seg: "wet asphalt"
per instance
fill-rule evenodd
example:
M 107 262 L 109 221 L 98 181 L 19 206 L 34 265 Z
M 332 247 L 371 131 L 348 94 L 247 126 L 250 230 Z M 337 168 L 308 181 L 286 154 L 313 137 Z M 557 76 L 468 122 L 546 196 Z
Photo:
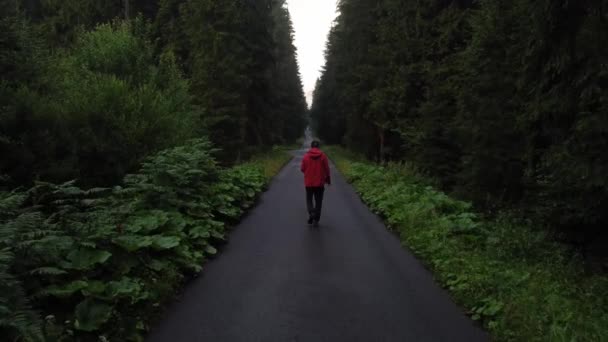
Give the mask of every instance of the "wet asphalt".
M 230 234 L 228 244 L 223 247 L 219 256 L 205 265 L 201 275 L 189 284 L 180 299 L 170 306 L 161 322 L 150 332 L 147 342 L 205 342 L 210 341 L 247 342 L 402 341 L 488 341 L 488 335 L 478 328 L 434 281 L 432 276 L 367 207 L 361 201 L 353 189 L 332 165 L 333 185 L 326 190 L 323 212 L 319 229 L 308 227 L 303 180 L 299 167 L 304 150 L 294 152 L 295 157 L 275 178 L 259 203 Z

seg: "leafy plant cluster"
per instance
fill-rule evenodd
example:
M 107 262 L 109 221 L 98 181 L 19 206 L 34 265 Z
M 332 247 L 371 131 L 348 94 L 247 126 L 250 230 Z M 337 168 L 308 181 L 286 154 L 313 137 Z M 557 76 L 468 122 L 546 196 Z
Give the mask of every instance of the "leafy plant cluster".
M 404 244 L 425 262 L 433 271 L 437 279 L 467 311 L 473 319 L 479 321 L 500 341 L 601 341 L 608 338 L 608 314 L 605 309 L 608 292 L 608 277 L 600 275 L 586 276 L 581 269 L 582 260 L 565 247 L 554 242 L 548 242 L 545 231 L 533 229 L 531 225 L 506 217 L 488 221 L 474 212 L 470 203 L 453 199 L 442 192 L 435 190 L 412 164 L 390 164 L 384 167 L 364 162 L 352 162 L 343 151 L 334 149 L 331 153 L 340 169 L 348 177 L 367 204 L 385 219 L 387 223 L 400 237 Z
M 591 254 L 605 254 L 608 195 L 607 171 L 608 103 L 608 22 L 607 1 L 521 0 L 508 2 L 497 0 L 438 0 L 426 1 L 374 0 L 340 0 L 339 16 L 329 36 L 326 66 L 317 86 L 311 111 L 317 133 L 328 143 L 341 144 L 374 160 L 407 160 L 440 182 L 441 188 L 493 214 L 506 208 L 521 217 L 532 218 Z
M 198 273 L 206 259 L 216 254 L 218 245 L 225 239 L 227 226 L 236 222 L 253 203 L 267 182 L 264 162 L 255 162 L 226 169 L 219 167 L 212 155 L 214 151 L 208 141 L 199 139 L 182 146 L 164 150 L 146 159 L 138 173 L 127 175 L 121 185 L 111 188 L 80 189 L 72 182 L 57 184 L 39 182 L 28 191 L 0 192 L 0 331 L 0 335 L 9 340 L 40 341 L 45 340 L 70 341 L 96 341 L 100 339 L 141 340 L 152 314 L 173 296 L 185 277 Z M 285 160 L 285 154 L 275 154 L 277 158 Z

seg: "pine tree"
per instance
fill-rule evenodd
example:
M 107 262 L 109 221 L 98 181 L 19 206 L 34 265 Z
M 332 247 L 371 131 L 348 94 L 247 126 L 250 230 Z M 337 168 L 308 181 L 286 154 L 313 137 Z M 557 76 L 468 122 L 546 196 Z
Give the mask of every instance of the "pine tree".
M 274 104 L 274 120 L 268 122 L 270 131 L 274 132 L 273 143 L 292 142 L 301 136 L 306 125 L 305 118 L 307 106 L 299 71 L 296 55 L 296 49 L 293 44 L 294 32 L 289 12 L 286 7 L 285 0 L 274 0 L 273 5 L 273 16 L 275 23 L 273 38 L 275 43 L 274 54 L 275 65 L 274 66 L 272 84 Z
M 607 220 L 608 188 L 603 175 L 608 162 L 602 152 L 608 145 L 606 130 L 607 48 L 607 1 L 542 1 L 518 0 L 508 4 L 499 0 L 468 1 L 450 1 L 344 0 L 340 2 L 340 14 L 330 34 L 326 53 L 327 61 L 316 88 L 311 113 L 317 133 L 329 143 L 341 143 L 374 159 L 407 160 L 437 180 L 445 189 L 474 202 L 481 208 L 494 212 L 505 209 L 523 212 L 540 223 L 582 232 L 586 238 L 596 236 Z

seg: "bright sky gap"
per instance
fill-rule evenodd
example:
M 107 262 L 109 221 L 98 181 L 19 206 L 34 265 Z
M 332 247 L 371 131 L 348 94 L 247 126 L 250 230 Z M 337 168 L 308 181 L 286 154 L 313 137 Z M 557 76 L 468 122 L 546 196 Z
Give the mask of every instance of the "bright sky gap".
M 321 70 L 325 63 L 324 53 L 328 34 L 332 24 L 336 16 L 337 0 L 289 0 L 287 1 L 295 31 L 295 44 L 298 54 L 298 62 L 302 78 L 304 89 L 309 106 L 312 101 L 312 94 L 317 79 L 320 75 Z

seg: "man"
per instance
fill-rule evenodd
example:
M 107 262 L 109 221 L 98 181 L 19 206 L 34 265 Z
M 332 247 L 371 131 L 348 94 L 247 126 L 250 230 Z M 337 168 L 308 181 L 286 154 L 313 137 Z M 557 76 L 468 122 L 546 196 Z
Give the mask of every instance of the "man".
M 314 140 L 311 144 L 311 148 L 304 156 L 301 165 L 301 170 L 304 174 L 305 185 L 306 189 L 306 202 L 309 215 L 308 224 L 313 224 L 316 228 L 320 219 L 324 192 L 324 188 L 325 184 L 331 185 L 330 173 L 328 159 L 324 153 L 319 149 L 320 143 Z M 314 196 L 314 205 L 313 203 Z

